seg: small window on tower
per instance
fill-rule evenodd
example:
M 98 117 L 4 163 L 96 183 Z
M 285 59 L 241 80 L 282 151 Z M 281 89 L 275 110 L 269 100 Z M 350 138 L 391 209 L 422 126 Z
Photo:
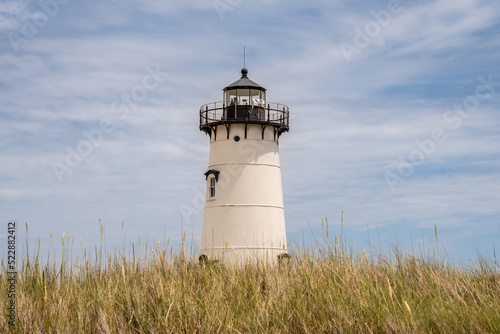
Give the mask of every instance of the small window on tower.
M 211 177 L 209 180 L 209 198 L 215 198 L 215 189 L 216 181 L 215 177 Z
M 209 200 L 214 199 L 216 195 L 216 184 L 218 181 L 220 172 L 217 170 L 211 169 L 204 173 L 206 177 L 207 182 L 206 195 L 206 199 Z

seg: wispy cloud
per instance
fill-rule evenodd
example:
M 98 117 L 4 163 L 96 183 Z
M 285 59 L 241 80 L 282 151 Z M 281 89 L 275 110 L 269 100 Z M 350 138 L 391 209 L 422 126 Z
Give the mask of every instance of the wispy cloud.
M 110 242 L 120 242 L 121 221 L 133 232 L 155 236 L 166 222 L 171 237 L 180 236 L 182 227 L 195 227 L 195 236 L 200 233 L 202 214 L 196 203 L 197 189 L 203 189 L 209 139 L 198 131 L 198 108 L 202 104 L 222 99 L 222 88 L 239 77 L 243 46 L 247 46 L 247 65 L 251 78 L 268 89 L 268 98 L 291 106 L 291 130 L 280 141 L 287 225 L 290 233 L 309 229 L 308 224 L 317 225 L 324 214 L 337 218 L 344 210 L 345 224 L 357 229 L 391 228 L 398 225 L 402 234 L 439 226 L 450 249 L 464 238 L 474 225 L 478 228 L 471 244 L 498 232 L 498 195 L 500 155 L 499 119 L 500 88 L 465 119 L 458 130 L 447 131 L 448 138 L 392 193 L 387 186 L 383 171 L 398 165 L 400 156 L 407 158 L 419 140 L 429 138 L 435 128 L 447 126 L 442 115 L 474 93 L 480 76 L 500 80 L 497 16 L 500 5 L 489 1 L 400 1 L 403 10 L 348 64 L 338 45 L 354 40 L 355 29 L 374 19 L 371 12 L 387 9 L 388 2 L 355 2 L 243 1 L 220 20 L 211 0 L 194 2 L 106 1 L 101 3 L 72 1 L 17 53 L 0 53 L 0 160 L 0 220 L 15 218 L 30 223 L 34 235 L 48 236 L 48 230 L 82 236 L 92 246 L 95 235 L 91 230 L 101 217 L 108 227 Z M 110 104 L 142 82 L 146 67 L 158 65 L 170 76 L 118 125 L 115 131 L 60 184 L 50 163 L 65 160 L 65 146 L 75 147 L 82 139 L 82 131 L 93 129 L 110 111 Z M 19 31 L 21 21 L 41 9 L 34 3 L 6 1 L 0 7 L 2 47 L 9 46 L 6 33 Z M 182 205 L 197 209 L 187 222 L 180 212 Z
M 9 32 L 19 29 L 22 23 L 23 16 L 27 15 L 26 14 L 26 9 L 29 3 L 28 1 L 5 1 L 0 4 L 0 32 L 3 35 Z

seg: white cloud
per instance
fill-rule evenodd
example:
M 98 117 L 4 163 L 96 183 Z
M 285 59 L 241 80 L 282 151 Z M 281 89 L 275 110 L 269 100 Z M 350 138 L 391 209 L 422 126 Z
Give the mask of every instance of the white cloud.
M 291 130 L 280 139 L 287 223 L 290 231 L 308 229 L 305 218 L 315 227 L 323 215 L 336 216 L 345 211 L 345 225 L 370 228 L 400 224 L 414 228 L 449 227 L 451 232 L 442 236 L 451 244 L 464 239 L 457 224 L 466 229 L 475 224 L 492 232 L 492 217 L 498 217 L 499 123 L 498 112 L 500 88 L 454 131 L 447 128 L 448 139 L 392 193 L 384 178 L 384 170 L 397 168 L 400 155 L 407 157 L 416 147 L 415 141 L 427 138 L 435 127 L 443 127 L 443 113 L 475 92 L 479 77 L 492 73 L 497 81 L 500 77 L 494 23 L 500 6 L 492 2 L 441 1 L 404 4 L 405 9 L 351 64 L 347 64 L 337 45 L 352 38 L 353 26 L 364 26 L 377 4 L 358 6 L 324 1 L 309 5 L 302 2 L 262 1 L 257 5 L 245 1 L 220 21 L 210 1 L 141 3 L 109 1 L 99 4 L 73 3 L 17 55 L 0 54 L 0 96 L 2 103 L 0 129 L 0 179 L 1 213 L 32 222 L 34 232 L 46 236 L 49 228 L 91 238 L 88 226 L 95 226 L 97 234 L 99 217 L 108 225 L 110 235 L 119 230 L 123 219 L 135 231 L 149 223 L 144 233 L 155 236 L 166 220 L 172 233 L 180 234 L 180 223 L 200 228 L 201 210 L 184 223 L 178 207 L 192 204 L 198 188 L 203 189 L 209 139 L 198 131 L 198 109 L 201 104 L 221 100 L 223 87 L 239 77 L 242 47 L 246 45 L 249 77 L 267 88 L 269 99 L 291 106 Z M 147 66 L 157 66 L 170 75 L 118 125 L 86 159 L 59 184 L 50 163 L 66 160 L 66 146 L 74 148 L 85 138 L 81 131 L 97 128 L 100 120 L 110 112 L 110 103 L 141 83 Z
M 22 18 L 25 13 L 26 8 L 29 2 L 20 0 L 18 1 L 5 1 L 0 4 L 0 32 L 5 33 L 19 29 L 19 28 L 22 23 Z

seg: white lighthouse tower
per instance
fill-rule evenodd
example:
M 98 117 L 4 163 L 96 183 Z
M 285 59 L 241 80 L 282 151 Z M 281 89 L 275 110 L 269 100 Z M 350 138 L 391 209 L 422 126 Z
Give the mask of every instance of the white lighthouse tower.
M 200 110 L 200 130 L 210 135 L 210 153 L 206 181 L 206 195 L 201 245 L 200 260 L 217 260 L 227 262 L 244 263 L 248 261 L 258 261 L 275 262 L 282 257 L 288 257 L 287 250 L 280 163 L 278 146 L 280 135 L 289 130 L 289 108 L 281 104 L 268 102 L 266 98 L 266 89 L 249 79 L 247 68 L 242 68 L 241 78 L 223 89 L 223 101 L 203 105 Z

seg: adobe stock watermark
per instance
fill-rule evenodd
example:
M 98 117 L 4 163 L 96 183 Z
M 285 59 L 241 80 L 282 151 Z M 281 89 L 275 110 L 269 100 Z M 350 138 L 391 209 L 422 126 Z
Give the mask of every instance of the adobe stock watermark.
M 473 112 L 478 110 L 481 102 L 490 99 L 492 94 L 495 93 L 495 87 L 500 86 L 500 81 L 494 82 L 492 74 L 490 74 L 487 79 L 482 76 L 478 77 L 480 84 L 476 86 L 474 95 L 469 95 L 465 97 L 462 103 L 456 104 L 452 108 L 446 110 L 442 115 L 444 126 L 434 128 L 428 137 L 421 140 L 416 140 L 415 143 L 416 148 L 410 152 L 407 156 L 399 155 L 397 166 L 384 172 L 384 176 L 387 184 L 393 193 L 396 191 L 396 186 L 402 183 L 414 174 L 417 167 L 423 164 L 429 157 L 435 153 L 438 145 L 446 142 L 448 138 L 447 131 L 452 130 L 457 130 L 463 125 L 463 120 L 469 118 Z
M 343 42 L 339 46 L 348 64 L 351 63 L 353 55 L 357 55 L 364 49 L 370 45 L 373 40 L 377 38 L 386 27 L 389 26 L 392 21 L 393 16 L 397 15 L 403 12 L 404 8 L 401 4 L 399 0 L 390 0 L 387 4 L 387 8 L 377 11 L 371 11 L 370 13 L 374 20 L 371 20 L 366 23 L 362 29 L 356 26 L 353 29 L 355 33 L 352 44 Z
M 38 35 L 40 30 L 48 24 L 55 16 L 59 14 L 61 6 L 67 4 L 72 0 L 40 0 L 36 2 L 41 9 L 27 18 L 22 18 L 23 22 L 18 33 L 10 32 L 7 36 L 14 54 L 18 54 L 22 46 L 27 44 Z
M 209 186 L 207 182 L 204 191 L 200 188 L 193 187 L 193 195 L 192 202 L 189 204 L 181 203 L 178 208 L 183 221 L 190 224 L 192 217 L 202 214 L 205 204 L 205 200 L 208 196 Z M 240 175 L 245 165 L 240 163 L 241 161 L 232 160 L 228 162 L 224 171 L 219 174 L 219 179 L 217 182 L 218 191 L 224 190 L 231 183 L 231 179 Z M 248 140 L 246 145 L 242 145 L 238 146 L 238 153 L 243 155 L 243 161 L 255 161 L 258 157 L 258 152 L 262 151 L 265 145 L 264 143 L 258 140 Z
M 220 20 L 222 21 L 224 20 L 224 16 L 226 12 L 231 12 L 237 7 L 243 3 L 243 0 L 214 0 L 213 2 L 213 6 L 218 15 Z
M 145 69 L 147 73 L 143 78 L 142 83 L 133 87 L 129 93 L 122 94 L 120 98 L 111 102 L 109 109 L 110 112 L 105 115 L 93 129 L 88 130 L 84 129 L 81 134 L 86 138 L 79 141 L 75 147 L 66 146 L 66 154 L 64 162 L 54 161 L 52 163 L 53 170 L 59 182 L 63 182 L 64 177 L 67 173 L 71 173 L 73 169 L 78 167 L 81 163 L 93 153 L 94 149 L 102 144 L 106 135 L 113 133 L 116 127 L 115 123 L 126 119 L 132 110 L 136 109 L 138 104 L 146 100 L 150 92 L 158 88 L 168 74 L 167 72 L 161 72 L 158 63 L 155 69 L 148 66 Z

